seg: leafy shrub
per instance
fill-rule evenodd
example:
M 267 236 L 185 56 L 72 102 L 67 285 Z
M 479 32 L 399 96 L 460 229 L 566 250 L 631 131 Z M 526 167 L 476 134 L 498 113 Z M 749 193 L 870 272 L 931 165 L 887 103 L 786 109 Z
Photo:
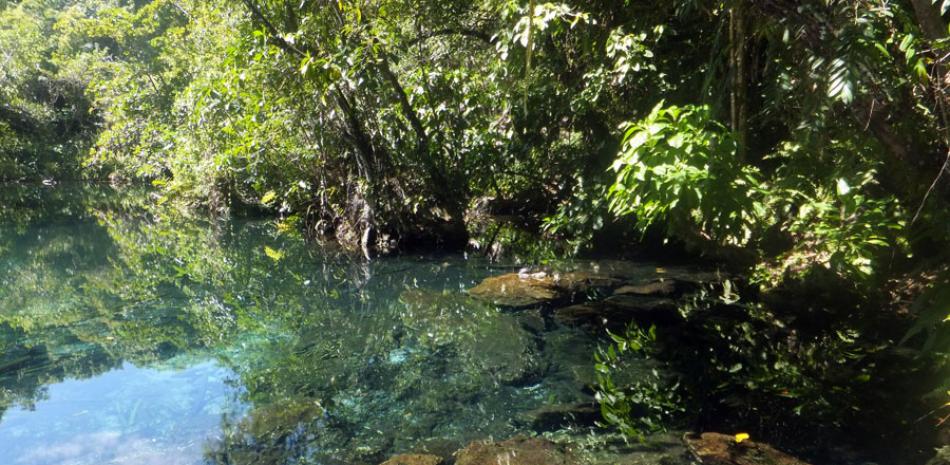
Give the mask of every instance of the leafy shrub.
M 630 325 L 623 335 L 609 334 L 613 342 L 606 347 L 602 347 L 595 353 L 597 389 L 596 397 L 601 407 L 601 413 L 607 424 L 617 427 L 623 434 L 643 440 L 644 434 L 664 430 L 670 420 L 684 412 L 684 404 L 675 381 L 663 376 L 657 368 L 647 366 L 651 355 L 655 355 L 657 334 L 655 326 L 646 331 L 635 325 Z M 630 371 L 636 371 L 635 382 L 623 382 L 618 379 Z
M 612 168 L 618 175 L 608 194 L 611 211 L 619 215 L 635 215 L 640 228 L 644 230 L 655 223 L 664 223 L 669 235 L 687 240 L 710 239 L 721 244 L 742 245 L 749 243 L 754 228 L 761 227 L 767 216 L 766 206 L 763 200 L 764 187 L 758 169 L 743 165 L 736 155 L 736 142 L 727 129 L 711 118 L 709 108 L 705 106 L 665 106 L 662 101 L 642 120 L 627 124 L 622 149 Z

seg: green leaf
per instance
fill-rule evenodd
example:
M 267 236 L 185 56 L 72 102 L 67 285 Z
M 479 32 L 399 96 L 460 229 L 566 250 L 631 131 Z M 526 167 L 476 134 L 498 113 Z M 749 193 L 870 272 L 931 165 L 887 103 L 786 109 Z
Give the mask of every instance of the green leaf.
M 668 144 L 672 147 L 678 149 L 682 147 L 685 142 L 685 135 L 682 133 L 677 133 L 668 139 Z
M 628 141 L 628 145 L 627 150 L 631 151 L 635 150 L 641 146 L 646 143 L 650 135 L 645 131 L 640 131 L 635 133 L 633 137 Z
M 273 202 L 273 201 L 276 197 L 276 193 L 273 191 L 268 191 L 263 195 L 261 199 L 261 203 L 265 204 L 269 204 Z
M 846 180 L 840 177 L 837 182 L 837 192 L 839 196 L 844 196 L 850 193 L 851 189 Z
M 274 261 L 279 262 L 284 256 L 283 252 L 274 249 L 268 246 L 265 246 L 264 249 L 265 254 Z

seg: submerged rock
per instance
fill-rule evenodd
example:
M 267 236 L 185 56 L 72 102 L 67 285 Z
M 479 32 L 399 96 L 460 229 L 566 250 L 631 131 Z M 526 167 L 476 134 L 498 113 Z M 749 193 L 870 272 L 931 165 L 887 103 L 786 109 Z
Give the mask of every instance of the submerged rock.
M 578 295 L 582 295 L 593 289 L 602 288 L 610 289 L 622 285 L 622 280 L 610 276 L 583 272 L 572 272 L 562 273 L 541 271 L 534 273 L 513 273 L 487 278 L 467 292 L 473 297 L 503 307 L 524 308 L 573 299 Z
M 688 435 L 684 437 L 686 444 L 693 455 L 704 465 L 809 465 L 795 458 L 768 445 L 748 440 L 737 443 L 734 436 L 717 433 L 703 433 L 699 435 Z
M 566 326 L 605 326 L 609 327 L 620 326 L 628 322 L 635 320 L 647 323 L 670 323 L 679 319 L 676 301 L 668 298 L 661 298 L 636 295 L 621 294 L 612 296 L 602 301 L 584 303 L 556 309 L 553 316 L 557 322 Z
M 613 295 L 626 295 L 665 296 L 671 295 L 675 293 L 677 289 L 676 282 L 670 279 L 662 279 L 656 281 L 640 284 L 635 284 L 625 285 L 615 290 Z
M 382 463 L 381 465 L 439 465 L 443 463 L 442 458 L 434 455 L 424 454 L 400 454 L 402 455 L 397 455 Z
M 468 293 L 475 298 L 501 306 L 510 307 L 528 307 L 560 299 L 563 295 L 561 290 L 556 287 L 551 276 L 543 273 L 528 274 L 513 273 L 487 278 L 478 285 L 470 289 Z
M 470 380 L 472 387 L 476 386 L 481 378 L 488 377 L 503 385 L 516 385 L 531 381 L 544 371 L 545 367 L 538 359 L 539 339 L 527 329 L 518 315 L 504 313 L 491 306 L 461 294 L 445 294 L 433 291 L 415 289 L 404 293 L 399 297 L 404 309 L 400 315 L 416 344 L 427 353 L 448 349 L 454 354 L 455 360 L 450 370 L 462 374 L 464 379 Z M 461 378 L 452 378 L 461 383 Z
M 633 295 L 614 295 L 604 300 L 604 304 L 608 309 L 628 313 L 643 313 L 666 312 L 675 311 L 677 307 L 676 303 L 673 299 Z
M 675 297 L 698 289 L 703 286 L 721 283 L 728 277 L 720 273 L 677 268 L 669 269 L 654 267 L 632 262 L 614 261 L 575 263 L 566 269 L 554 270 L 548 269 L 534 272 L 524 271 L 489 277 L 468 291 L 469 295 L 479 300 L 499 306 L 513 308 L 525 308 L 551 304 L 563 304 L 586 299 L 594 291 L 604 291 L 618 295 L 661 297 Z
M 554 441 L 571 444 L 572 451 L 581 464 L 590 465 L 697 465 L 683 443 L 681 432 L 660 433 L 648 435 L 641 441 L 631 441 L 626 437 L 618 433 L 599 432 L 594 440 L 589 432 L 580 431 L 562 431 L 554 433 L 550 436 Z
M 604 307 L 603 302 L 588 302 L 560 308 L 554 311 L 554 318 L 560 325 L 569 326 L 602 325 L 608 322 L 607 317 L 604 313 Z
M 474 442 L 456 453 L 456 465 L 574 465 L 579 463 L 572 454 L 556 444 L 544 439 L 536 438 L 517 437 L 501 442 Z
M 926 465 L 950 465 L 950 446 L 944 446 L 944 447 L 937 449 L 935 457 L 928 461 Z
M 549 405 L 527 412 L 524 416 L 530 423 L 533 431 L 552 431 L 571 426 L 592 426 L 601 419 L 600 408 L 593 402 L 588 403 L 584 402 L 564 405 Z

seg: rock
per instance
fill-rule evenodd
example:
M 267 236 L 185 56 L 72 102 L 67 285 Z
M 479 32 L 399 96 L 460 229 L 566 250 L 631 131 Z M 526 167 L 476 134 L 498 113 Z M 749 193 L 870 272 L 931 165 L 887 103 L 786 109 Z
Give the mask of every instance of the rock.
M 669 269 L 665 269 L 659 268 L 657 272 L 665 278 L 674 280 L 680 283 L 699 285 L 716 284 L 732 278 L 730 274 L 720 271 L 701 271 L 690 269 L 683 269 L 679 268 Z
M 950 465 L 950 446 L 945 446 L 937 449 L 935 457 L 928 461 L 926 465 Z
M 478 285 L 470 289 L 468 293 L 475 298 L 501 306 L 518 308 L 519 307 L 528 307 L 552 301 L 559 300 L 562 296 L 562 291 L 554 285 L 553 278 L 545 274 L 526 274 L 513 273 L 487 278 Z
M 529 310 L 519 313 L 518 320 L 523 328 L 533 334 L 540 334 L 544 332 L 546 328 L 546 324 L 540 310 L 535 309 L 533 310 Z
M 703 270 L 690 267 L 673 266 L 669 267 L 656 266 L 641 262 L 618 260 L 598 260 L 586 262 L 582 261 L 573 263 L 571 271 L 575 271 L 608 276 L 619 278 L 627 282 L 640 283 L 652 281 L 660 278 L 671 279 L 684 283 L 702 284 L 720 282 L 731 277 L 724 272 Z
M 566 268 L 531 272 L 524 271 L 489 277 L 468 291 L 470 296 L 502 307 L 521 308 L 580 300 L 591 290 L 614 290 L 615 295 L 674 296 L 696 290 L 704 286 L 719 284 L 729 277 L 721 273 L 679 268 L 667 269 L 654 267 L 632 262 L 614 261 L 575 263 Z
M 621 294 L 612 296 L 602 301 L 596 302 L 588 302 L 561 308 L 554 311 L 554 319 L 559 323 L 565 326 L 618 326 L 634 320 L 646 323 L 655 323 L 666 324 L 674 322 L 680 319 L 675 301 L 667 298 L 659 298 L 646 296 Z
M 717 433 L 703 433 L 699 435 L 686 435 L 684 439 L 691 453 L 704 465 L 809 465 L 766 444 L 746 440 L 738 444 L 733 436 Z
M 669 324 L 679 321 L 681 317 L 677 310 L 677 302 L 672 299 L 633 295 L 615 295 L 603 300 L 604 309 L 608 319 L 624 322 L 635 320 L 642 323 L 659 324 Z
M 595 366 L 591 361 L 591 355 L 597 350 L 600 339 L 572 329 L 556 328 L 544 334 L 544 342 L 542 356 L 550 368 L 545 374 L 546 379 L 562 386 L 567 391 L 557 397 L 563 401 L 582 401 L 587 399 L 568 396 L 581 394 L 594 395 L 594 391 L 589 388 L 596 380 Z
M 487 278 L 467 292 L 471 296 L 498 306 L 514 308 L 526 308 L 560 301 L 573 300 L 575 296 L 582 295 L 590 290 L 598 288 L 613 288 L 622 285 L 622 280 L 610 276 L 580 272 L 561 273 L 540 271 L 535 273 L 513 273 Z
M 604 306 L 611 310 L 634 314 L 639 314 L 661 312 L 671 312 L 676 310 L 677 306 L 676 302 L 672 299 L 635 295 L 615 295 L 608 298 L 603 301 Z
M 382 463 L 381 465 L 439 465 L 443 463 L 442 458 L 434 455 L 422 454 L 400 454 L 402 455 L 397 455 Z
M 631 294 L 636 295 L 655 296 L 660 295 L 665 296 L 672 295 L 676 290 L 676 285 L 675 281 L 667 279 L 655 281 L 642 284 L 626 285 L 619 288 L 614 291 L 614 295 L 627 295 Z
M 557 309 L 554 312 L 554 319 L 560 324 L 566 326 L 579 326 L 592 324 L 599 325 L 606 322 L 606 316 L 604 313 L 604 306 L 602 302 L 587 302 L 580 304 L 574 305 Z
M 600 409 L 595 403 L 577 403 L 573 404 L 545 406 L 528 412 L 524 415 L 534 431 L 552 431 L 571 426 L 593 426 L 601 417 Z
M 276 402 L 254 410 L 251 415 L 242 420 L 241 428 L 259 441 L 268 440 L 278 441 L 286 436 L 294 434 L 304 425 L 309 424 L 324 415 L 324 409 L 315 400 L 304 398 L 293 398 Z
M 462 440 L 461 437 L 453 436 L 452 440 L 446 437 L 431 437 L 420 440 L 413 440 L 408 444 L 415 453 L 436 456 L 444 458 L 442 463 L 447 465 L 452 464 L 452 459 L 454 459 L 454 453 L 462 447 L 467 441 Z
M 400 318 L 412 336 L 405 342 L 426 353 L 449 349 L 455 354 L 455 362 L 452 369 L 472 381 L 488 376 L 505 385 L 519 385 L 536 379 L 547 367 L 538 360 L 539 338 L 527 329 L 519 315 L 502 312 L 490 305 L 459 293 L 446 294 L 418 289 L 402 292 L 399 304 Z
M 682 433 L 660 433 L 647 435 L 642 441 L 632 441 L 619 435 L 605 434 L 599 437 L 601 444 L 593 447 L 585 447 L 584 442 L 589 441 L 580 430 L 569 444 L 578 443 L 577 447 L 573 449 L 584 465 L 695 465 L 682 439 Z M 564 441 L 559 438 L 558 442 Z
M 499 443 L 487 442 L 474 442 L 456 453 L 456 465 L 575 465 L 579 463 L 570 452 L 547 440 L 538 438 L 516 437 Z
M 532 272 L 526 271 L 501 275 L 487 278 L 468 291 L 470 296 L 502 307 L 523 308 L 555 303 L 567 303 L 581 300 L 592 290 L 616 290 L 616 295 L 672 296 L 699 289 L 704 286 L 718 284 L 729 277 L 718 272 L 701 271 L 685 268 L 660 268 L 635 262 L 605 260 L 592 262 L 575 262 L 553 266 L 557 268 Z

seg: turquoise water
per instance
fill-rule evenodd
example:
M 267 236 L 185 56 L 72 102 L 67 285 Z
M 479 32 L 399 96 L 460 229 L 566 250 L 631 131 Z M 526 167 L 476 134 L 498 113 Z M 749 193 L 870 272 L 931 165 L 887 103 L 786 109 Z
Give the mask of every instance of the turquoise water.
M 294 225 L 277 225 L 274 220 L 225 220 L 154 205 L 149 193 L 56 187 L 0 189 L 0 459 L 0 464 L 232 464 L 377 463 L 390 454 L 412 450 L 451 451 L 468 441 L 532 431 L 531 411 L 540 407 L 590 401 L 591 356 L 598 342 L 592 334 L 559 326 L 535 312 L 507 312 L 469 299 L 463 292 L 487 276 L 516 269 L 461 255 L 400 257 L 366 263 L 303 241 Z

